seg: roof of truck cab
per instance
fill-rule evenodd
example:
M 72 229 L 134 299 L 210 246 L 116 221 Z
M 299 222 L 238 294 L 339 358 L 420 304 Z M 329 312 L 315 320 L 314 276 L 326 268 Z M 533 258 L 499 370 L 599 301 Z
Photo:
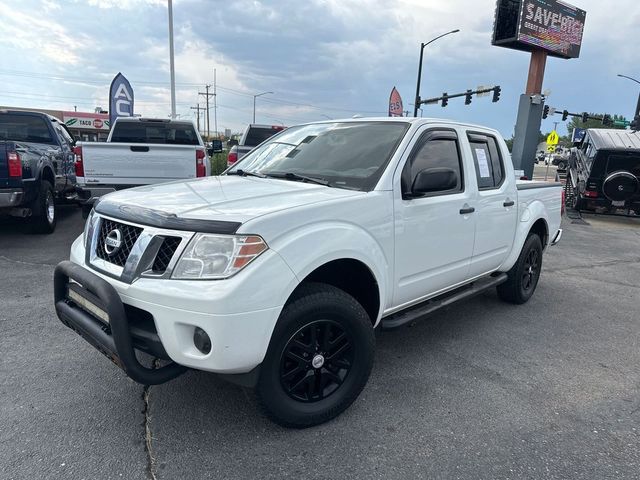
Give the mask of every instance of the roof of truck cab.
M 631 130 L 613 129 L 589 129 L 588 131 L 591 141 L 597 150 L 640 150 L 640 132 L 632 132 Z
M 426 117 L 358 117 L 354 118 L 347 118 L 317 121 L 315 122 L 309 122 L 314 124 L 344 122 L 361 122 L 365 121 L 384 122 L 392 122 L 418 124 L 419 125 L 435 123 L 440 124 L 448 124 L 452 126 L 461 126 L 465 128 L 487 130 L 495 132 L 497 131 L 490 127 L 484 126 L 446 119 Z

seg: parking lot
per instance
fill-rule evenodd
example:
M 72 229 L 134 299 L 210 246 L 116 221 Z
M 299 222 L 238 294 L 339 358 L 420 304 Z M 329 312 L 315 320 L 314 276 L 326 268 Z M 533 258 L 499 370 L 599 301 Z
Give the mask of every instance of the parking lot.
M 189 372 L 171 383 L 146 389 L 131 380 L 56 319 L 52 302 L 52 272 L 56 263 L 66 258 L 72 239 L 82 231 L 81 212 L 71 207 L 62 207 L 56 232 L 50 236 L 27 235 L 17 221 L 0 223 L 0 278 L 3 304 L 0 341 L 0 477 L 9 479 L 106 478 L 533 478 L 638 478 L 640 467 L 640 320 L 638 304 L 640 279 L 640 221 L 631 219 L 585 216 L 584 221 L 564 219 L 562 243 L 548 251 L 538 291 L 529 303 L 518 307 L 500 303 L 493 291 L 438 313 L 409 328 L 377 334 L 377 360 L 368 386 L 353 407 L 328 424 L 305 430 L 285 430 L 259 415 L 252 393 L 201 372 Z

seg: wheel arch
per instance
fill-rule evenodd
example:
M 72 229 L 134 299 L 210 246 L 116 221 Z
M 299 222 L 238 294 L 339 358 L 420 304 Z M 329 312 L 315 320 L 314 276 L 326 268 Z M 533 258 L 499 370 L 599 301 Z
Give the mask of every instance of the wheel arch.
M 507 271 L 514 265 L 518 258 L 526 240 L 531 233 L 535 233 L 540 237 L 544 251 L 549 244 L 550 236 L 549 221 L 544 204 L 542 202 L 536 201 L 531 204 L 522 214 L 516 229 L 512 251 L 499 269 L 499 271 Z
M 311 271 L 307 276 L 303 278 L 291 294 L 289 298 L 305 285 L 311 282 L 328 284 L 340 289 L 352 296 L 359 302 L 368 314 L 373 326 L 375 326 L 380 316 L 381 306 L 380 286 L 372 270 L 362 261 L 352 258 L 341 258 L 329 261 Z
M 55 190 L 55 176 L 51 167 L 47 165 L 45 165 L 42 169 L 40 173 L 40 180 L 45 180 L 49 182 L 54 188 Z

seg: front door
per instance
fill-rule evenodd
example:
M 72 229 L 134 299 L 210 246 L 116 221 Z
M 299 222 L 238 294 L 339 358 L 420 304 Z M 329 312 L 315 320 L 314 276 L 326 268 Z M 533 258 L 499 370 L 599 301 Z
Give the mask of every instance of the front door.
M 430 128 L 420 134 L 403 167 L 399 169 L 394 184 L 395 248 L 395 280 L 394 305 L 395 309 L 415 302 L 466 280 L 474 244 L 475 215 L 470 211 L 474 194 L 465 185 L 466 172 L 463 163 L 458 135 L 454 129 L 438 129 Z M 410 198 L 411 187 L 418 173 L 425 169 L 441 167 L 452 169 L 457 173 L 457 186 L 448 190 Z

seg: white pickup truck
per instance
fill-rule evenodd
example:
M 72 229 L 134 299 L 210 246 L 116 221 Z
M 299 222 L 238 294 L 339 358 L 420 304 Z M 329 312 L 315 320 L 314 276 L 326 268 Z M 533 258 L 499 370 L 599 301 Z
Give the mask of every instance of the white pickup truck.
M 330 121 L 291 127 L 263 143 L 221 176 L 126 190 L 107 195 L 98 202 L 87 221 L 84 233 L 72 243 L 70 261 L 61 262 L 55 270 L 55 306 L 59 319 L 99 349 L 138 383 L 155 384 L 170 380 L 190 368 L 219 373 L 233 382 L 254 387 L 265 412 L 277 423 L 295 428 L 323 423 L 348 408 L 365 386 L 374 361 L 374 328 L 397 328 L 445 306 L 496 286 L 500 299 L 521 305 L 533 295 L 541 273 L 543 252 L 561 238 L 562 189 L 559 184 L 516 180 L 506 145 L 496 130 L 440 120 L 416 118 L 381 118 Z M 166 361 L 160 368 L 148 369 L 135 358 L 139 349 Z
M 105 194 L 122 189 L 174 180 L 194 178 L 209 175 L 210 168 L 201 136 L 191 121 L 132 117 L 120 117 L 114 122 L 106 142 L 78 142 L 74 149 L 78 199 L 88 213 L 96 199 Z

